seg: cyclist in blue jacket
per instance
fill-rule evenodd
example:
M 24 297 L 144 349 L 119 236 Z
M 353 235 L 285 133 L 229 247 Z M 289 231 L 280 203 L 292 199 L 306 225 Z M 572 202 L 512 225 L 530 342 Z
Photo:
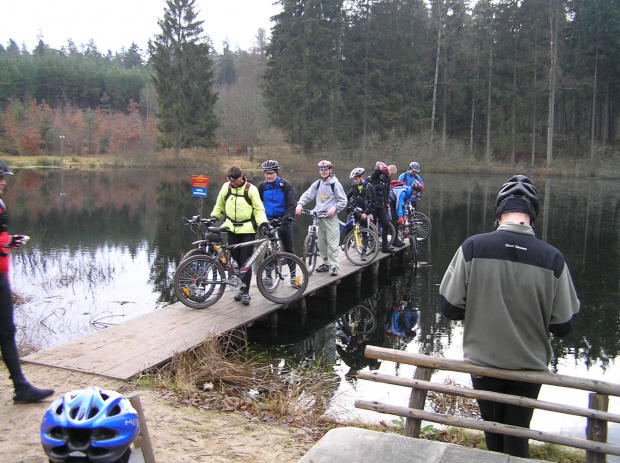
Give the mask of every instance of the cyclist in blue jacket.
M 411 199 L 411 203 L 414 208 L 416 207 L 416 202 L 415 198 L 420 197 L 424 184 L 419 174 L 420 170 L 420 164 L 417 162 L 411 162 L 408 170 L 399 176 L 398 180 L 403 182 L 407 186 L 412 186 L 416 180 L 422 187 L 419 192 L 415 194 L 413 198 Z
M 275 160 L 267 160 L 260 165 L 264 172 L 265 180 L 258 185 L 259 194 L 264 205 L 266 214 L 269 220 L 276 219 L 283 219 L 282 223 L 279 229 L 279 236 L 282 243 L 283 251 L 295 254 L 293 232 L 293 219 L 297 202 L 293 185 L 287 179 L 282 179 L 279 175 L 279 163 Z M 291 268 L 291 282 L 295 281 L 296 273 L 294 268 Z

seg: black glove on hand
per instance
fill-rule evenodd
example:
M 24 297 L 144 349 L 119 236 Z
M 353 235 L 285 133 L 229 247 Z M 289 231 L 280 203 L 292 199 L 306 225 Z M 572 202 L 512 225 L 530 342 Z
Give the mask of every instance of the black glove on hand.
M 272 227 L 266 222 L 265 222 L 260 225 L 260 229 L 263 236 L 267 236 L 271 233 Z
M 23 235 L 12 235 L 11 240 L 8 246 L 11 247 L 17 247 L 17 248 L 23 244 L 23 241 L 22 241 L 24 237 Z

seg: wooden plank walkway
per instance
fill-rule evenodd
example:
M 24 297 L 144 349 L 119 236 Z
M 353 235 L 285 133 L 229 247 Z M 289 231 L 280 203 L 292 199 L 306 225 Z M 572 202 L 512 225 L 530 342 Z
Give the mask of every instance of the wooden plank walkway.
M 216 304 L 204 310 L 192 309 L 179 302 L 155 311 L 59 345 L 27 356 L 21 359 L 25 362 L 89 373 L 117 379 L 126 380 L 146 369 L 162 364 L 178 353 L 194 347 L 204 341 L 208 334 L 220 334 L 249 323 L 283 307 L 266 299 L 259 293 L 253 275 L 253 283 L 250 289 L 252 301 L 247 307 L 233 300 L 233 290 L 228 290 Z M 380 252 L 373 264 L 363 267 L 352 265 L 341 251 L 339 262 L 340 269 L 337 278 L 325 273 L 312 273 L 304 296 L 310 296 L 317 290 L 340 282 L 342 278 L 358 273 L 391 255 Z

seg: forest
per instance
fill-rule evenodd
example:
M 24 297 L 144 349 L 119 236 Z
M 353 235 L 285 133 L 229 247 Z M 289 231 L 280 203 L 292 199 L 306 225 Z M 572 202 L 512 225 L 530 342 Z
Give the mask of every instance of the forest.
M 163 94 L 170 86 L 157 60 L 179 56 L 182 46 L 172 51 L 163 22 L 161 34 L 145 52 L 133 44 L 119 52 L 102 54 L 93 42 L 78 48 L 71 42 L 57 51 L 40 40 L 34 51 L 21 48 L 13 41 L 0 46 L 0 151 L 9 155 L 57 153 L 61 148 L 68 154 L 120 154 L 133 150 L 152 151 L 158 148 L 201 146 L 241 151 L 262 145 L 267 129 L 277 127 L 300 153 L 364 150 L 386 141 L 423 138 L 433 146 L 434 156 L 447 156 L 455 141 L 482 160 L 514 163 L 520 159 L 545 158 L 548 166 L 557 155 L 587 159 L 617 157 L 618 104 L 620 100 L 620 2 L 613 0 L 323 0 L 277 0 L 282 8 L 269 32 L 259 29 L 252 50 L 231 50 L 226 43 L 222 54 L 216 54 L 200 24 L 175 24 L 180 28 L 192 29 L 197 44 L 191 52 L 209 55 L 198 61 L 206 73 L 190 70 L 182 88 L 191 88 L 201 74 L 215 97 L 198 102 L 201 114 L 213 113 L 216 118 L 206 124 L 201 136 L 166 138 L 164 133 L 183 116 L 169 113 L 174 106 Z M 193 0 L 167 0 L 167 9 L 193 8 Z M 195 98 L 186 95 L 188 114 Z

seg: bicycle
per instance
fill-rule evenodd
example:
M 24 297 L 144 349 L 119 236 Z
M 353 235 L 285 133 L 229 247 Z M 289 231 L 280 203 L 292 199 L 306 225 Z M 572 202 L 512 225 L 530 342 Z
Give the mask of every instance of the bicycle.
M 326 212 L 317 212 L 306 209 L 302 209 L 302 214 L 312 215 L 312 221 L 308 228 L 308 233 L 304 241 L 302 252 L 302 259 L 306 266 L 309 274 L 312 274 L 315 270 L 319 252 L 318 247 L 318 218 L 327 216 Z
M 186 252 L 181 259 L 181 262 L 194 255 L 197 254 L 215 255 L 219 249 L 219 245 L 211 242 L 206 239 L 206 234 L 208 234 L 208 227 L 213 224 L 218 220 L 213 218 L 203 218 L 199 215 L 194 215 L 191 219 L 181 218 L 185 221 L 185 225 L 189 227 L 192 232 L 203 237 L 202 239 L 192 242 L 193 245 L 197 245 L 197 247 Z
M 370 263 L 375 259 L 379 252 L 379 239 L 372 229 L 360 225 L 362 210 L 360 207 L 356 207 L 349 215 L 347 222 L 339 221 L 341 235 L 345 232 L 352 226 L 351 231 L 347 232 L 341 245 L 347 258 L 352 264 L 360 266 Z
M 358 215 L 352 214 L 347 222 L 343 222 L 338 218 L 341 234 L 352 224 L 354 229 L 347 233 L 341 245 L 344 249 L 345 255 L 352 264 L 361 266 L 371 262 L 375 259 L 379 251 L 378 239 L 372 230 L 359 226 L 359 219 L 361 215 L 361 208 L 356 208 Z M 302 258 L 308 269 L 310 275 L 315 269 L 319 254 L 318 243 L 318 219 L 327 216 L 325 212 L 317 212 L 306 209 L 302 209 L 302 214 L 312 215 L 313 219 L 308 228 L 308 233 L 304 241 L 302 252 Z
M 419 248 L 419 244 L 417 243 L 427 240 L 431 230 L 431 223 L 429 218 L 425 214 L 418 212 L 411 204 L 407 204 L 408 214 L 402 227 L 399 227 L 399 234 L 402 234 L 401 238 L 404 242 L 405 238 L 409 238 L 410 246 L 409 252 L 413 266 L 416 267 L 418 262 Z
M 258 267 L 256 278 L 258 290 L 269 301 L 282 304 L 289 303 L 302 296 L 307 287 L 309 274 L 304 262 L 294 254 L 278 251 L 278 237 L 275 230 L 282 223 L 278 218 L 269 222 L 274 229 L 267 237 L 238 244 L 228 244 L 228 227 L 206 227 L 204 243 L 204 249 L 212 248 L 216 253 L 212 255 L 195 253 L 179 263 L 173 279 L 174 290 L 177 297 L 183 304 L 191 308 L 204 309 L 216 303 L 222 296 L 227 286 L 237 291 L 244 287 L 242 279 L 256 261 L 261 262 Z M 259 245 L 247 261 L 239 267 L 231 257 L 230 251 L 241 247 Z

